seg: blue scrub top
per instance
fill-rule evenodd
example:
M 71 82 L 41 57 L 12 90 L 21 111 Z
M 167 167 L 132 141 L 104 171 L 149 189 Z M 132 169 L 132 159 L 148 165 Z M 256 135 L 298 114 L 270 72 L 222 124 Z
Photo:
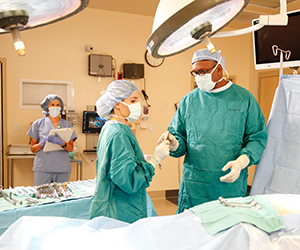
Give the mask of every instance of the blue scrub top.
M 70 161 L 69 152 L 65 150 L 45 152 L 42 149 L 37 152 L 34 160 L 33 171 L 42 172 L 71 172 L 71 166 Z M 48 116 L 37 120 L 32 124 L 27 133 L 27 135 L 39 142 L 44 138 L 42 137 L 49 135 L 50 131 L 55 128 L 54 127 L 49 117 Z M 68 121 L 60 118 L 58 125 L 62 128 L 73 128 L 72 124 Z M 74 130 L 70 140 L 75 140 L 78 138 Z

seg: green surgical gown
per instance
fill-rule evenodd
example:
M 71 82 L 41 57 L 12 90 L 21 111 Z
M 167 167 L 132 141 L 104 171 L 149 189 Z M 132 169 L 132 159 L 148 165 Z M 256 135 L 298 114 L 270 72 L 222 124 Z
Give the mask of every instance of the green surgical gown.
M 205 92 L 197 88 L 181 99 L 179 107 L 172 120 L 171 133 L 176 137 L 179 142 L 179 148 L 170 154 L 172 157 L 180 157 L 185 155 L 183 170 L 179 193 L 177 214 L 189 208 L 209 201 L 216 200 L 221 196 L 225 198 L 240 197 L 246 196 L 247 190 L 247 182 L 248 172 L 247 168 L 242 170 L 238 179 L 232 183 L 221 182 L 220 177 L 230 172 L 230 170 L 223 172 L 222 169 L 229 161 L 236 160 L 240 155 L 244 154 L 249 158 L 250 162 L 248 166 L 258 163 L 261 155 L 266 147 L 267 137 L 267 131 L 265 119 L 253 95 L 247 90 L 233 83 L 228 89 L 217 93 Z
M 131 223 L 141 218 L 147 217 L 146 190 L 149 186 L 155 171 L 154 167 L 149 163 L 144 160 L 143 153 L 136 139 L 129 126 L 119 123 L 113 121 L 109 121 L 104 125 L 100 134 L 97 149 L 96 172 L 96 189 L 92 200 L 90 212 L 90 218 L 104 216 L 120 220 L 126 222 Z

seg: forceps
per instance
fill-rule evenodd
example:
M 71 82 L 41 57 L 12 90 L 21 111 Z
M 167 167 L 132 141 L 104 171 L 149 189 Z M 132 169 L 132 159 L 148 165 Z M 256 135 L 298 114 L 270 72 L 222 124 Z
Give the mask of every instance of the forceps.
M 220 203 L 226 206 L 237 207 L 243 208 L 247 208 L 255 210 L 259 210 L 261 207 L 261 205 L 254 199 L 253 198 L 250 202 L 246 203 L 241 203 L 227 202 L 227 200 L 222 197 L 219 197 L 219 199 Z

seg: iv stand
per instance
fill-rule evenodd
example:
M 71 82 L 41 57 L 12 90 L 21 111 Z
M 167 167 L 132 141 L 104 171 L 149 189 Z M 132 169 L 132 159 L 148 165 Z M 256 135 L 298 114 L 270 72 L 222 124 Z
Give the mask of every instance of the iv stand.
M 300 67 L 298 66 L 294 66 L 296 67 L 291 67 L 289 68 L 293 70 L 293 75 L 297 75 L 297 69 Z
M 274 56 L 277 56 L 278 52 L 279 49 L 280 53 L 280 75 L 284 74 L 283 73 L 283 53 L 285 53 L 285 58 L 287 61 L 290 57 L 291 53 L 292 52 L 288 50 L 286 51 L 285 51 L 281 49 L 276 45 L 273 45 L 272 48 Z

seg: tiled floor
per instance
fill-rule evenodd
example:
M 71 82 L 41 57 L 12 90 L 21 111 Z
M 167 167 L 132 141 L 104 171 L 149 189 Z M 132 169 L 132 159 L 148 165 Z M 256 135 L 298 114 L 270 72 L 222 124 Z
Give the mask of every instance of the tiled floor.
M 164 198 L 153 198 L 152 200 L 155 208 L 158 215 L 159 216 L 173 215 L 175 214 L 177 209 L 177 205 L 169 201 Z

